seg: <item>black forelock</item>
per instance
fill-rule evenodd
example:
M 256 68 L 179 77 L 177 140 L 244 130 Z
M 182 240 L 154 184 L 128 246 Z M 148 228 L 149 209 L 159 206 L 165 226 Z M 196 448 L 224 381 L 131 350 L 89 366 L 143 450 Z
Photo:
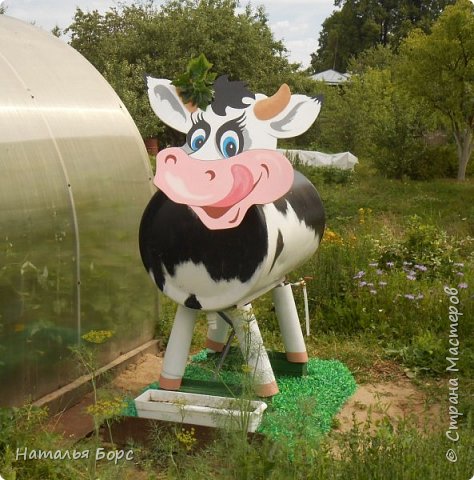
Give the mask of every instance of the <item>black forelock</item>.
M 246 83 L 242 81 L 229 81 L 228 76 L 226 75 L 222 75 L 215 81 L 214 86 L 215 95 L 211 107 L 215 114 L 222 116 L 226 116 L 226 107 L 239 108 L 246 108 L 248 105 L 242 102 L 243 98 L 248 97 L 255 99 L 255 94 L 248 89 Z

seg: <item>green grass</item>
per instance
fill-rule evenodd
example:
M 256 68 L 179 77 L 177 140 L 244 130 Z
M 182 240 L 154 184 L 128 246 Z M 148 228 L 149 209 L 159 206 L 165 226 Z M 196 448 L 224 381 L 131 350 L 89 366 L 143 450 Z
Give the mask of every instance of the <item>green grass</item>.
M 316 185 L 325 205 L 328 223 L 332 228 L 349 227 L 357 229 L 357 212 L 359 208 L 371 208 L 378 224 L 403 224 L 403 219 L 415 214 L 420 216 L 424 222 L 434 224 L 452 234 L 474 236 L 474 181 L 470 180 L 461 183 L 450 179 L 438 179 L 427 182 L 410 180 L 402 181 L 383 178 L 364 165 L 359 165 L 351 180 L 344 184 L 325 183 L 322 174 L 316 169 L 304 166 L 298 167 Z
M 469 479 L 474 469 L 472 432 L 466 432 L 462 441 L 458 446 L 458 461 L 453 464 L 446 460 L 445 453 L 449 446 L 440 432 L 426 437 L 408 424 L 400 425 L 397 430 L 392 424 L 386 422 L 379 429 L 377 435 L 370 434 L 367 426 L 355 426 L 351 431 L 339 437 L 336 444 L 324 441 L 310 443 L 304 437 L 300 438 L 299 446 L 295 456 L 290 456 L 285 442 L 275 443 L 268 440 L 251 442 L 243 441 L 238 437 L 225 435 L 206 449 L 184 459 L 181 463 L 170 466 L 167 472 L 167 478 L 196 479 L 208 478 L 238 480 L 274 480 L 301 479 L 330 480 L 334 479 L 373 480 L 417 480 L 422 479 L 445 480 L 460 480 Z

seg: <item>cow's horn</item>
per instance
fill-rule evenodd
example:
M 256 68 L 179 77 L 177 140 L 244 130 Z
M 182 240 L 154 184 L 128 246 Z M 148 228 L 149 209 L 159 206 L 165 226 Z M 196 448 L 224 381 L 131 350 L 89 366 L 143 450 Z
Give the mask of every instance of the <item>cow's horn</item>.
M 254 109 L 254 113 L 256 117 L 260 120 L 268 120 L 274 117 L 284 110 L 285 107 L 289 104 L 291 97 L 291 93 L 290 89 L 288 85 L 284 83 L 280 87 L 278 91 L 272 96 L 268 98 L 260 100 L 255 103 Z

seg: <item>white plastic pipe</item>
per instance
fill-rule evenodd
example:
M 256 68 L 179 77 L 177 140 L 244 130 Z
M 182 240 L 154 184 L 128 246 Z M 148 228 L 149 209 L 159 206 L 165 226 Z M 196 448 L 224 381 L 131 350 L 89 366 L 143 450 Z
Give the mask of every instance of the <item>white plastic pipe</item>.
M 291 284 L 284 284 L 273 289 L 273 300 L 278 321 L 282 335 L 285 349 L 288 361 L 296 363 L 304 363 L 308 361 L 308 357 L 301 327 L 293 295 Z
M 253 376 L 255 392 L 260 396 L 266 397 L 274 395 L 279 392 L 271 365 L 265 348 L 263 342 L 259 328 L 250 304 L 246 306 L 233 310 L 231 316 L 236 334 L 238 338 L 244 359 L 250 370 L 249 374 Z
M 304 302 L 305 312 L 306 332 L 306 336 L 310 336 L 310 322 L 309 311 L 308 296 L 307 291 L 306 284 L 304 284 L 303 289 Z
M 171 333 L 164 357 L 162 370 L 159 383 L 161 388 L 168 390 L 175 390 L 179 389 L 186 366 L 191 344 L 197 311 L 178 304 L 178 306 Z
M 208 328 L 206 344 L 206 348 L 214 352 L 221 352 L 225 346 L 229 333 L 229 329 L 230 327 L 217 313 L 213 312 L 207 314 L 208 324 Z

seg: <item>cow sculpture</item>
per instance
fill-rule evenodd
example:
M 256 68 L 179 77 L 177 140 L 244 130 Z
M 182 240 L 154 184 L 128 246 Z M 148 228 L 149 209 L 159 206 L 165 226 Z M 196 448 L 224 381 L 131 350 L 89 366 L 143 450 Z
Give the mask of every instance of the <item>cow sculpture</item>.
M 140 228 L 140 250 L 144 265 L 159 289 L 179 304 L 165 355 L 159 383 L 162 389 L 175 390 L 180 388 L 189 352 L 196 316 L 199 310 L 207 311 L 209 323 L 206 347 L 216 352 L 222 351 L 230 328 L 224 319 L 230 319 L 253 374 L 256 394 L 268 397 L 277 393 L 278 389 L 250 302 L 271 289 L 288 361 L 304 363 L 308 357 L 290 285 L 285 282 L 285 276 L 311 256 L 317 249 L 324 230 L 324 209 L 316 189 L 303 175 L 295 171 L 287 158 L 276 150 L 277 139 L 297 136 L 308 129 L 319 114 L 322 99 L 291 94 L 289 87 L 284 83 L 273 97 L 251 93 L 243 82 L 230 81 L 223 75 L 214 84 L 215 94 L 213 103 L 204 110 L 185 104 L 169 80 L 147 77 L 150 103 L 157 116 L 170 127 L 186 134 L 186 143 L 181 148 L 166 148 L 157 154 L 155 184 L 160 189 L 153 197 L 144 212 Z

